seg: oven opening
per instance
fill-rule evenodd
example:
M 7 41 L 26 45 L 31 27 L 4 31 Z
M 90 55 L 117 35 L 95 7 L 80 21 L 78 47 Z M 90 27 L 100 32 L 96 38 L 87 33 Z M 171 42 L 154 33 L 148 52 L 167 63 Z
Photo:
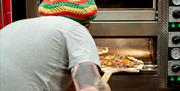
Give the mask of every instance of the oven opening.
M 97 4 L 98 8 L 153 8 L 153 1 L 155 0 L 132 0 L 134 1 L 130 0 L 95 0 L 96 4 Z
M 108 21 L 157 21 L 158 19 L 158 0 L 95 0 L 96 4 L 97 4 L 98 10 L 97 17 L 95 18 L 95 22 Z
M 97 46 L 97 48 L 108 48 L 108 52 L 107 52 L 103 54 L 99 54 L 101 63 L 105 60 L 100 58 L 106 58 L 111 57 L 115 55 L 117 56 L 117 55 L 121 58 L 129 57 L 133 58 L 132 57 L 136 59 L 141 60 L 144 64 L 142 68 L 139 72 L 128 72 L 124 71 L 115 73 L 116 74 L 140 74 L 149 75 L 153 75 L 157 74 L 157 66 L 158 68 L 157 61 L 157 38 L 153 37 L 149 38 L 94 38 Z M 111 61 L 115 61 L 114 59 L 110 59 Z M 98 52 L 100 52 L 99 49 Z

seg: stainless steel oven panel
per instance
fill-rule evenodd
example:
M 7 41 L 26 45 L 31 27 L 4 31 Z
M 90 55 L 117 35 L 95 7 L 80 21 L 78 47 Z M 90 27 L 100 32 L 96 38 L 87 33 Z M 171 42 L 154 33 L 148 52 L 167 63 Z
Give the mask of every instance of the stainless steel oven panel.
M 94 36 L 158 36 L 161 31 L 160 30 L 160 24 L 157 22 L 149 22 L 145 21 L 129 22 L 111 22 L 106 21 L 102 22 L 92 22 L 92 23 L 89 29 L 90 29 L 91 34 Z
M 96 21 L 101 20 L 157 20 L 156 13 L 156 11 L 154 9 L 150 10 L 146 9 L 148 10 L 145 9 L 144 11 L 143 9 L 139 10 L 132 10 L 124 9 L 126 10 L 122 9 L 118 9 L 120 10 L 116 9 L 109 10 L 107 9 L 99 9 L 98 14 L 97 12 L 97 17 L 95 19 Z
M 173 16 L 174 9 L 175 10 L 180 10 L 180 7 L 175 7 L 171 6 L 170 8 L 169 6 L 169 22 L 180 22 L 180 19 L 175 19 Z
M 175 76 L 176 76 L 180 75 L 180 73 L 178 72 L 176 73 L 172 71 L 172 66 L 178 64 L 180 64 L 180 60 L 175 62 L 173 61 L 168 61 L 168 75 Z
M 152 8 L 99 8 L 98 10 L 97 17 L 95 19 L 96 21 L 101 20 L 157 20 L 156 13 L 158 13 L 156 7 L 158 3 L 158 1 L 156 0 L 152 0 L 153 2 Z
M 110 36 L 108 37 L 115 36 L 158 36 L 163 32 L 161 28 L 162 24 L 163 26 L 166 21 L 163 18 L 167 16 L 167 0 L 154 0 L 153 3 L 154 1 L 153 9 L 145 10 L 143 11 L 152 12 L 150 13 L 139 13 L 141 17 L 140 18 L 137 12 L 129 12 L 129 13 L 129 14 L 124 14 L 122 17 L 118 17 L 122 15 L 116 15 L 118 10 L 112 10 L 112 8 L 106 9 L 100 8 L 100 11 L 97 12 L 102 12 L 102 17 L 101 17 L 97 15 L 97 17 L 92 23 L 91 21 L 91 26 L 89 27 L 90 31 L 93 36 Z M 117 17 L 118 18 L 123 18 L 124 16 L 124 20 L 116 20 Z M 126 11 L 119 11 L 119 13 L 126 12 L 124 13 L 128 13 L 128 10 Z M 158 13 L 156 17 L 152 15 L 156 13 L 152 13 L 154 12 Z M 149 20 L 143 20 L 143 16 L 144 17 L 147 19 L 147 17 Z M 155 6 L 158 6 L 158 9 L 155 8 Z M 151 19 L 149 18 L 148 17 L 153 17 L 153 19 Z M 111 18 L 109 15 L 109 14 L 113 16 Z M 134 18 L 137 20 L 132 20 Z M 154 8 L 156 11 L 153 11 Z M 139 19 L 141 18 L 141 20 L 138 20 L 139 17 Z M 134 15 L 131 14 L 135 13 L 134 14 Z M 121 10 L 123 10 L 122 8 Z M 141 11 L 140 9 L 139 11 Z M 116 18 L 114 18 L 115 16 Z M 154 19 L 156 20 L 153 20 Z
M 172 42 L 172 38 L 175 36 L 179 36 L 180 34 L 180 32 L 169 32 L 169 44 L 168 42 L 170 48 L 171 47 L 179 47 L 180 45 L 180 44 L 175 44 Z

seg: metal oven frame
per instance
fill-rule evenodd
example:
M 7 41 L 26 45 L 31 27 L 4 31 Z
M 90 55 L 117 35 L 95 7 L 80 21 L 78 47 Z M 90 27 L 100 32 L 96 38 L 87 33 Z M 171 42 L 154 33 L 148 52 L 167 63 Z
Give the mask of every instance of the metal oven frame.
M 174 89 L 177 91 L 176 88 L 168 88 L 167 85 L 167 79 L 166 81 L 167 75 L 167 55 L 168 49 L 167 51 L 168 43 L 168 0 L 157 0 L 157 5 L 158 7 L 156 13 L 157 15 L 157 19 L 153 20 L 141 20 L 143 19 L 138 20 L 134 20 L 132 21 L 127 19 L 127 20 L 106 20 L 101 18 L 105 18 L 106 17 L 102 17 L 100 18 L 97 14 L 98 19 L 92 22 L 90 28 L 90 32 L 94 38 L 99 37 L 105 38 L 106 37 L 110 38 L 115 37 L 123 38 L 132 37 L 156 37 L 157 39 L 157 60 L 158 70 L 156 75 L 128 75 L 113 75 L 110 80 L 109 83 L 112 89 L 112 91 L 169 91 Z M 108 19 L 113 16 L 106 16 L 107 19 Z M 132 14 L 130 13 L 126 13 L 128 17 L 128 14 Z M 146 13 L 144 13 L 144 16 L 146 16 Z
M 156 13 L 157 9 L 157 5 L 156 4 L 158 0 L 152 0 L 152 8 L 140 8 L 142 9 L 135 8 L 129 9 L 131 8 L 126 9 L 128 8 L 99 8 L 98 11 L 98 15 L 95 20 L 126 20 L 124 21 L 131 20 L 156 20 L 157 18 L 156 16 L 155 18 L 157 11 Z

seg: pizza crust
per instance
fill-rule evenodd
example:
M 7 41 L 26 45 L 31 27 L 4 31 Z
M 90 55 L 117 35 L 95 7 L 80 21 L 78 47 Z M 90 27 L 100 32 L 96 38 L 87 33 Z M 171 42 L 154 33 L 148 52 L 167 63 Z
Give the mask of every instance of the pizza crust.
M 105 54 L 109 52 L 109 48 L 107 47 L 98 47 L 97 45 L 98 54 L 100 55 Z
M 113 61 L 109 63 L 112 63 L 110 66 L 108 62 L 103 63 L 103 61 L 101 58 L 101 67 L 102 65 L 101 70 L 104 72 L 110 72 L 114 73 L 121 72 L 131 72 L 136 73 L 140 72 L 141 69 L 142 71 L 144 64 L 142 60 L 139 60 L 133 57 L 125 57 L 127 58 L 135 63 L 133 66 L 128 67 L 124 66 L 126 67 L 122 66 L 118 66 L 119 64 L 117 66 L 116 62 L 112 62 L 116 60 L 112 60 L 113 58 L 112 57 L 114 56 L 109 56 L 111 57 L 106 57 L 110 59 L 110 61 Z M 118 59 L 122 61 L 124 59 Z M 106 61 L 108 60 L 106 59 L 105 59 Z M 116 57 L 115 59 L 117 59 Z M 126 65 L 125 63 L 124 65 Z M 115 68 L 114 66 L 115 64 Z M 105 65 L 107 66 L 104 66 Z

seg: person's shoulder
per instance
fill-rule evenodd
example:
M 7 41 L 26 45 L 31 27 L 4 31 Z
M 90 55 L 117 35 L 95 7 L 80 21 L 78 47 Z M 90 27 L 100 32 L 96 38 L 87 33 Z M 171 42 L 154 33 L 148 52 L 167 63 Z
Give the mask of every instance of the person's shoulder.
M 60 16 L 55 17 L 57 18 L 57 20 L 65 22 L 63 23 L 68 23 L 72 25 L 77 25 L 81 26 L 82 25 L 78 22 L 72 19 L 66 17 Z
M 61 16 L 41 16 L 36 19 L 50 20 L 56 20 L 58 22 L 70 22 L 79 23 L 71 19 Z

